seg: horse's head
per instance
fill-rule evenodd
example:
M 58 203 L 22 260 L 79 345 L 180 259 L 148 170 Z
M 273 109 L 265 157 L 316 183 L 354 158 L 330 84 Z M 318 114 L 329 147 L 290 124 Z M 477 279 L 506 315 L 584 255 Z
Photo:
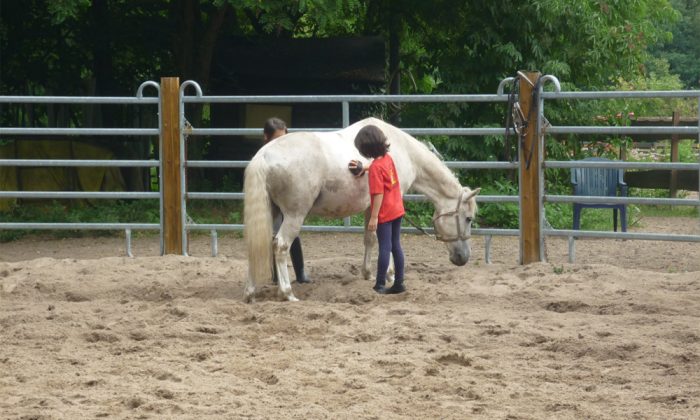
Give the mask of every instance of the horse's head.
M 480 187 L 473 191 L 465 186 L 457 198 L 456 205 L 454 199 L 447 201 L 439 208 L 436 202 L 436 210 L 433 216 L 433 223 L 437 240 L 445 242 L 450 254 L 450 261 L 454 264 L 460 266 L 464 265 L 468 262 L 470 255 L 470 247 L 469 240 L 471 236 L 471 227 L 472 221 L 476 214 L 477 206 L 475 197 L 480 193 Z

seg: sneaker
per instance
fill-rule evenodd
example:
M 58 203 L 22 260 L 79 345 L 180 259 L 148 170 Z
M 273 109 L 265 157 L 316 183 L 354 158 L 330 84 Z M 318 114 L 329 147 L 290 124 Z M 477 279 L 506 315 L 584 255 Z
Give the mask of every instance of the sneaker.
M 406 291 L 406 289 L 403 283 L 394 283 L 391 288 L 387 289 L 386 290 L 385 294 L 398 294 L 402 293 Z
M 373 289 L 376 293 L 381 294 L 387 294 L 389 289 L 388 289 L 383 286 L 374 286 Z

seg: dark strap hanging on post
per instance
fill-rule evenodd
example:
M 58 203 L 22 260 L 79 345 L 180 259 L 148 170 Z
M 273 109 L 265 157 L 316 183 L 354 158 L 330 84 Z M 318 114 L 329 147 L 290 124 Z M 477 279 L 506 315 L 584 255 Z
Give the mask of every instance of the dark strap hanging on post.
M 519 139 L 521 148 L 526 148 L 525 139 L 526 131 L 530 121 L 534 121 L 534 114 L 535 110 L 538 106 L 540 85 L 542 84 L 542 76 L 538 78 L 533 89 L 532 96 L 532 105 L 529 109 L 527 119 L 524 115 L 516 98 L 516 93 L 519 80 L 519 76 L 513 77 L 513 86 L 509 95 L 508 102 L 508 108 L 506 116 L 506 121 L 505 144 L 506 150 L 510 150 L 510 128 L 512 126 Z M 526 151 L 527 157 L 525 161 L 526 168 L 529 169 L 534 151 L 534 147 Z

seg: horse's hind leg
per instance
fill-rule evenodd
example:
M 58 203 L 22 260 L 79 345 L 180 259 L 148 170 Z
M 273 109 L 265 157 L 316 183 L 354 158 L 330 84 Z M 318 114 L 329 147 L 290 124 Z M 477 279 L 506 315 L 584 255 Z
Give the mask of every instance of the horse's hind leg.
M 244 291 L 244 301 L 247 303 L 253 303 L 255 300 L 255 291 L 256 287 L 253 275 L 250 271 L 250 266 L 249 268 L 249 272 L 247 277 L 245 286 Z
M 273 208 L 273 241 L 280 228 L 283 221 L 283 216 L 278 206 L 274 205 Z M 278 275 L 277 273 L 274 253 L 273 258 L 271 270 L 272 272 L 272 281 L 274 284 L 278 284 Z
M 297 301 L 298 299 L 293 295 L 290 278 L 287 266 L 287 258 L 292 241 L 298 236 L 303 219 L 299 219 L 285 215 L 284 220 L 280 228 L 275 237 L 273 244 L 273 248 L 275 259 L 275 268 L 278 280 L 279 294 L 288 301 Z

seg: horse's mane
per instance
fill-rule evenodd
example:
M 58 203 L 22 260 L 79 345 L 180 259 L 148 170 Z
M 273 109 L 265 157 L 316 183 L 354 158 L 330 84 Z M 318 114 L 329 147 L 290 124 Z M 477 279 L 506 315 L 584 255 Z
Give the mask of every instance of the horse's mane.
M 405 149 L 416 171 L 416 181 L 413 186 L 422 193 L 428 194 L 431 192 L 426 190 L 427 185 L 422 185 L 421 180 L 430 180 L 429 190 L 438 190 L 442 195 L 449 196 L 454 195 L 455 190 L 461 189 L 461 185 L 453 172 L 422 142 L 416 139 L 398 128 L 379 120 L 376 120 L 369 123 L 376 124 L 381 123 L 386 131 L 390 132 L 390 142 L 397 140 L 402 143 L 401 147 Z

